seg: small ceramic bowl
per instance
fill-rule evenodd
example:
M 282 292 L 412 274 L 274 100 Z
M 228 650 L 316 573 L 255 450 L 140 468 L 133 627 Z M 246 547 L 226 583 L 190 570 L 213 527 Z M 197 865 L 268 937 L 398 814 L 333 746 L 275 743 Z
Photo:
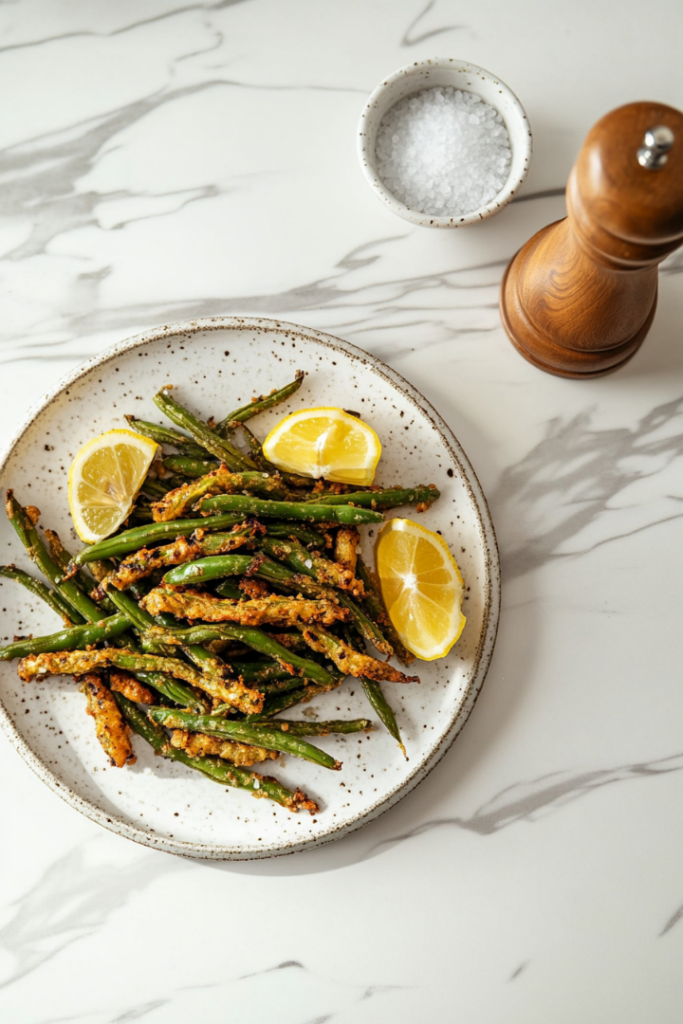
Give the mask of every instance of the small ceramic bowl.
M 478 66 L 452 58 L 436 58 L 410 64 L 396 71 L 386 79 L 372 92 L 361 115 L 358 132 L 358 151 L 362 169 L 375 194 L 395 213 L 414 224 L 431 227 L 459 227 L 488 218 L 499 211 L 513 198 L 527 174 L 532 152 L 532 134 L 526 114 L 517 97 L 502 81 Z M 435 217 L 410 208 L 395 197 L 387 188 L 379 176 L 376 166 L 376 138 L 381 121 L 388 110 L 405 97 L 435 86 L 449 86 L 475 93 L 501 114 L 509 135 L 512 155 L 508 178 L 503 188 L 488 204 L 470 212 L 454 217 Z

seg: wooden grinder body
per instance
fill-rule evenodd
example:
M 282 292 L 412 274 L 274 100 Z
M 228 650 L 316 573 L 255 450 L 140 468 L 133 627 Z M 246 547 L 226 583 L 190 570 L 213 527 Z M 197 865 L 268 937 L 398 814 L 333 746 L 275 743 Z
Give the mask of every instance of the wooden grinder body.
M 683 112 L 662 104 L 643 102 L 620 107 L 600 120 L 589 133 L 566 186 L 568 217 L 541 230 L 526 243 L 509 264 L 502 283 L 500 305 L 502 320 L 510 339 L 523 356 L 539 368 L 561 376 L 579 378 L 604 375 L 624 364 L 640 348 L 653 320 L 657 298 L 658 263 L 683 242 Z M 671 130 L 674 140 L 663 164 L 655 168 L 640 165 L 637 154 L 647 131 L 662 124 Z

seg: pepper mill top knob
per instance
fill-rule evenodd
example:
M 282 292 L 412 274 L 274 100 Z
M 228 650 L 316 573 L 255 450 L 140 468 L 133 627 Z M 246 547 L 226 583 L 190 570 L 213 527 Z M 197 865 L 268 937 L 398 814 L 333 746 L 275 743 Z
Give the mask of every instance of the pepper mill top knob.
M 661 169 L 669 160 L 667 155 L 674 142 L 674 133 L 667 125 L 659 125 L 646 131 L 644 138 L 644 144 L 638 151 L 637 157 L 640 165 L 649 169 Z
M 678 246 L 683 238 L 683 112 L 664 104 L 638 101 L 615 109 L 596 123 L 587 136 L 568 184 L 567 197 L 571 211 L 576 215 L 580 232 L 594 249 L 607 258 L 614 258 L 618 263 L 642 265 L 659 260 Z

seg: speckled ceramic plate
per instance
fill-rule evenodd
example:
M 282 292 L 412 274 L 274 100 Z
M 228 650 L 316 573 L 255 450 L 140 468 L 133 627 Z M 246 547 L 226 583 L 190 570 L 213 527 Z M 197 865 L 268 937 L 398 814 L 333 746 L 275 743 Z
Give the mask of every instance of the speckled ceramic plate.
M 456 438 L 423 397 L 389 367 L 344 341 L 291 324 L 259 319 L 212 318 L 165 326 L 126 341 L 79 368 L 41 401 L 10 446 L 0 469 L 2 488 L 13 487 L 20 501 L 40 507 L 44 526 L 51 526 L 78 548 L 70 525 L 66 494 L 67 470 L 76 451 L 89 437 L 122 424 L 124 412 L 161 422 L 151 397 L 163 384 L 174 383 L 180 400 L 203 417 L 224 415 L 228 409 L 291 379 L 296 369 L 307 371 L 304 387 L 285 405 L 253 421 L 262 437 L 285 412 L 316 405 L 335 405 L 358 411 L 378 432 L 384 447 L 377 483 L 436 483 L 443 496 L 419 521 L 443 534 L 456 556 L 467 584 L 466 629 L 449 657 L 433 663 L 417 663 L 422 685 L 385 686 L 400 723 L 410 758 L 406 763 L 390 736 L 381 729 L 362 737 L 329 737 L 316 741 L 345 763 L 338 773 L 290 758 L 272 770 L 287 786 L 299 786 L 321 803 L 319 815 L 292 814 L 268 802 L 219 786 L 180 765 L 154 757 L 142 741 L 136 738 L 137 765 L 120 771 L 107 766 L 77 686 L 67 678 L 22 686 L 11 663 L 0 665 L 0 717 L 7 736 L 41 779 L 75 808 L 112 831 L 157 849 L 199 858 L 246 859 L 285 854 L 333 840 L 377 817 L 417 785 L 442 757 L 464 725 L 482 685 L 493 650 L 499 612 L 499 563 L 494 531 L 480 485 Z M 10 580 L 1 581 L 4 635 L 51 632 L 60 627 L 56 615 Z M 360 687 L 348 680 L 340 690 L 324 695 L 312 704 L 321 717 L 359 717 L 369 712 Z M 2 558 L 29 569 L 29 563 L 9 525 L 2 521 Z M 372 559 L 373 532 L 366 529 L 363 544 L 367 558 Z

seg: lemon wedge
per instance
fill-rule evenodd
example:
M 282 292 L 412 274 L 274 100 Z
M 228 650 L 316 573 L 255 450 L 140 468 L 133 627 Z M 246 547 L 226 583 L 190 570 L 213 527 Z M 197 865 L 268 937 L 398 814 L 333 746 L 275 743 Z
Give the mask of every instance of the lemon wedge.
M 388 614 L 405 647 L 420 659 L 429 661 L 444 657 L 460 637 L 466 621 L 461 609 L 464 593 L 464 582 L 456 562 L 441 536 L 408 519 L 393 518 L 382 527 L 375 548 L 376 569 Z
M 285 418 L 269 433 L 263 444 L 264 456 L 277 467 L 286 471 L 314 478 L 323 477 L 330 481 L 364 486 L 372 483 L 381 453 L 381 444 L 375 431 L 361 420 L 339 408 L 322 407 L 297 411 Z
M 127 517 L 158 449 L 156 443 L 132 431 L 125 429 L 114 429 L 92 439 L 79 450 L 70 468 L 68 482 L 68 501 L 75 529 L 81 540 L 87 543 L 94 543 L 112 534 Z

